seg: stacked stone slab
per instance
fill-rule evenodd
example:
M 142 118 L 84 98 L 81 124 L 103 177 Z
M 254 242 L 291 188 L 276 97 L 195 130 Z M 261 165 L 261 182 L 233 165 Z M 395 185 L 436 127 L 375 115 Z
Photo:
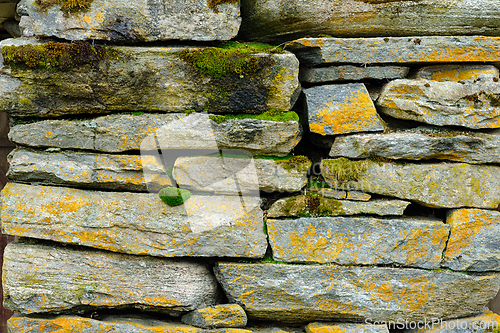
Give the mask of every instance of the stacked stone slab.
M 441 332 L 453 322 L 487 332 L 500 318 L 482 309 L 500 288 L 500 181 L 498 129 L 500 125 L 499 37 L 449 36 L 474 34 L 497 35 L 500 8 L 491 0 L 437 4 L 431 1 L 320 1 L 316 3 L 243 0 L 239 1 L 211 0 L 126 2 L 111 0 L 95 0 L 82 3 L 24 0 L 17 5 L 23 38 L 1 42 L 0 107 L 12 117 L 10 140 L 19 146 L 9 155 L 9 183 L 0 194 L 1 231 L 22 239 L 6 248 L 3 282 L 6 307 L 18 312 L 9 322 L 9 332 L 108 332 L 261 333 L 384 332 L 400 328 L 410 332 Z M 176 206 L 158 190 L 175 186 L 188 194 Z M 276 47 L 235 40 L 237 34 L 248 41 L 281 42 L 301 38 Z M 338 37 L 308 38 L 317 34 L 334 34 Z M 57 49 L 54 59 L 46 55 Z M 420 326 L 432 320 L 435 326 Z

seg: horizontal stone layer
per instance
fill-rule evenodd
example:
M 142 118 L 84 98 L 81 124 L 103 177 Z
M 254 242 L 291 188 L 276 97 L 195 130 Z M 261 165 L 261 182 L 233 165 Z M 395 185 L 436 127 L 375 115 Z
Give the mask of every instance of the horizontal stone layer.
M 86 64 L 63 70 L 51 70 L 44 68 L 29 68 L 21 66 L 11 65 L 11 80 L 17 81 L 17 87 L 10 90 L 0 90 L 0 108 L 6 110 L 11 116 L 22 117 L 48 117 L 75 114 L 101 114 L 116 111 L 183 112 L 187 110 L 206 111 L 214 113 L 261 113 L 270 109 L 290 110 L 298 96 L 299 83 L 298 78 L 299 62 L 292 53 L 272 54 L 258 53 L 247 56 L 249 62 L 262 62 L 261 69 L 247 75 L 234 75 L 214 77 L 197 70 L 192 64 L 183 59 L 183 52 L 202 52 L 204 48 L 172 47 L 113 47 L 108 53 L 115 54 L 102 60 L 97 64 Z
M 255 155 L 267 155 L 286 156 L 299 142 L 302 136 L 302 127 L 298 122 L 292 120 L 284 122 L 250 119 L 232 119 L 219 123 L 211 120 L 209 114 L 152 114 L 132 115 L 124 114 L 99 117 L 91 120 L 47 120 L 33 123 L 14 126 L 9 133 L 9 140 L 20 145 L 38 148 L 55 147 L 65 149 L 81 149 L 112 153 L 139 150 L 154 150 L 161 149 L 168 154 L 168 150 L 191 149 L 206 149 L 216 152 L 220 149 L 243 149 Z
M 263 217 L 259 198 L 246 196 L 193 196 L 180 206 L 171 207 L 163 203 L 157 194 L 126 193 L 118 192 L 99 192 L 57 187 L 37 186 L 9 183 L 1 193 L 1 211 L 2 229 L 5 234 L 56 241 L 66 243 L 88 246 L 112 251 L 154 256 L 173 257 L 195 256 L 200 257 L 249 257 L 260 258 L 264 256 L 267 247 L 266 236 L 263 231 Z
M 386 219 L 363 217 L 356 218 L 344 217 L 324 217 L 320 218 L 303 218 L 295 220 L 267 220 L 268 238 L 273 251 L 273 260 L 296 263 L 334 263 L 346 265 L 398 265 L 430 269 L 434 269 L 439 267 L 449 234 L 449 227 L 439 220 L 433 219 L 400 218 Z
M 293 51 L 299 59 L 302 65 L 313 66 L 317 65 L 338 63 L 347 64 L 368 64 L 397 63 L 402 64 L 472 62 L 498 62 L 500 58 L 500 37 L 470 36 L 422 36 L 416 37 L 332 38 L 304 38 L 293 41 L 287 44 L 287 50 Z
M 401 331 L 404 333 L 462 333 L 466 332 L 483 333 L 494 332 L 500 326 L 500 316 L 490 311 L 486 310 L 481 313 L 481 314 L 471 317 L 445 321 L 436 321 L 433 323 L 429 323 L 428 328 L 422 325 L 420 329 L 408 329 Z
M 500 203 L 500 167 L 490 165 L 472 165 L 464 163 L 426 163 L 419 164 L 407 163 L 377 162 L 369 160 L 352 161 L 343 158 L 332 160 L 323 160 L 321 166 L 322 174 L 326 181 L 332 188 L 336 188 L 357 190 L 389 196 L 414 201 L 426 206 L 437 208 L 454 208 L 467 207 L 496 209 Z M 345 174 L 346 168 L 350 173 Z
M 211 6 L 210 2 L 201 0 L 192 0 L 180 2 L 151 2 L 144 0 L 129 2 L 124 2 L 116 0 L 99 0 L 89 1 L 89 8 L 78 14 L 68 14 L 61 10 L 61 6 L 57 4 L 41 7 L 36 0 L 26 0 L 27 13 L 33 22 L 33 30 L 36 35 L 46 37 L 53 37 L 71 40 L 93 39 L 117 42 L 136 42 L 170 40 L 191 40 L 200 41 L 229 40 L 237 35 L 241 21 L 240 14 L 239 1 L 224 2 L 224 4 Z
M 306 333 L 335 333 L 339 332 L 346 333 L 390 333 L 386 324 L 381 325 L 367 324 L 338 323 L 316 322 L 308 324 L 305 328 Z
M 182 321 L 187 324 L 202 328 L 214 328 L 245 327 L 247 324 L 247 317 L 245 312 L 241 306 L 237 304 L 224 304 L 206 308 L 198 309 L 187 314 L 182 317 Z
M 400 79 L 405 78 L 409 71 L 409 67 L 389 66 L 380 66 L 360 67 L 348 65 L 338 66 L 315 68 L 304 67 L 300 69 L 300 77 L 301 82 L 314 83 L 320 83 L 336 81 L 347 81 L 356 80 L 375 79 L 379 80 L 384 79 Z
M 19 148 L 9 154 L 9 171 L 6 176 L 12 181 L 31 183 L 41 183 L 45 185 L 64 185 L 102 189 L 133 191 L 159 190 L 164 187 L 173 185 L 165 171 L 161 160 L 154 156 L 94 154 L 68 151 L 64 152 L 56 152 L 36 151 Z
M 499 78 L 499 70 L 495 67 L 490 65 L 464 64 L 457 65 L 439 65 L 424 67 L 418 70 L 415 76 L 416 78 L 440 81 L 449 81 L 456 82 L 469 80 L 473 82 L 480 81 L 490 78 Z
M 217 283 L 207 266 L 191 262 L 167 260 L 145 256 L 132 256 L 88 249 L 75 249 L 68 247 L 59 247 L 26 243 L 8 244 L 4 256 L 3 278 L 4 306 L 8 309 L 25 314 L 50 312 L 55 313 L 107 308 L 129 308 L 176 313 L 193 310 L 200 307 L 214 305 L 218 298 Z
M 287 322 L 306 322 L 324 320 L 387 321 L 394 320 L 424 321 L 429 318 L 452 318 L 475 314 L 482 310 L 485 304 L 497 294 L 500 281 L 500 275 L 495 273 L 476 275 L 445 271 L 431 271 L 415 269 L 406 269 L 320 265 L 252 264 L 230 263 L 218 263 L 214 270 L 230 302 L 236 302 L 244 307 L 250 319 L 269 320 Z

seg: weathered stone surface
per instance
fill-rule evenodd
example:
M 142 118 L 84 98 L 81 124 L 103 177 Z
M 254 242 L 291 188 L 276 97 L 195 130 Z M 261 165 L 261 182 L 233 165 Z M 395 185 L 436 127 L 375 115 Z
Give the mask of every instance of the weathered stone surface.
M 423 36 L 418 37 L 352 38 L 304 38 L 287 43 L 287 50 L 293 51 L 299 59 L 302 65 L 315 65 L 336 63 L 349 64 L 366 64 L 397 63 L 402 64 L 472 62 L 498 62 L 500 58 L 500 37 L 468 36 Z M 464 3 L 467 0 L 459 0 Z
M 475 209 L 459 209 L 449 211 L 446 222 L 451 228 L 451 234 L 444 257 L 444 261 L 443 266 L 456 270 L 465 271 L 500 271 L 500 212 L 494 211 Z
M 409 67 L 389 66 L 357 67 L 349 65 L 342 66 L 337 66 L 317 68 L 309 68 L 305 67 L 300 69 L 300 77 L 301 82 L 315 83 L 319 83 L 335 81 L 345 81 L 371 79 L 398 79 L 405 78 L 409 71 Z
M 307 172 L 311 165 L 310 160 L 306 163 L 292 163 L 288 164 L 268 159 L 237 158 L 202 156 L 200 157 L 181 157 L 176 160 L 172 174 L 176 182 L 183 188 L 202 191 L 211 191 L 219 193 L 249 193 L 259 191 L 273 191 L 296 192 L 301 190 L 307 183 Z
M 423 326 L 419 329 L 408 329 L 401 332 L 406 333 L 483 333 L 494 332 L 500 325 L 500 316 L 486 309 L 483 313 L 473 317 L 444 321 L 435 321 L 435 323 L 430 323 L 429 329 Z
M 419 160 L 432 159 L 440 159 L 475 164 L 500 163 L 500 136 L 497 129 L 494 133 L 478 133 L 421 127 L 415 129 L 389 133 L 363 134 L 357 134 L 336 137 L 329 154 L 333 157 L 366 158 L 374 156 L 392 159 Z
M 387 325 L 356 324 L 342 323 L 326 323 L 315 322 L 308 324 L 305 328 L 306 333 L 335 333 L 339 332 L 346 333 L 389 333 Z
M 350 200 L 359 201 L 368 201 L 371 199 L 371 195 L 367 193 L 365 193 L 358 191 L 347 191 L 346 194 L 346 199 Z
M 440 126 L 462 126 L 474 129 L 489 128 L 500 128 L 500 83 L 490 78 L 474 83 L 469 81 L 455 82 L 441 82 L 423 79 L 417 80 L 400 79 L 389 82 L 383 89 L 377 102 L 380 111 L 395 118 L 417 121 Z
M 167 260 L 145 256 L 134 256 L 94 250 L 21 243 L 9 244 L 4 255 L 3 279 L 4 307 L 25 314 L 49 312 L 56 313 L 104 308 L 133 308 L 154 311 L 176 312 L 193 310 L 200 307 L 214 305 L 217 300 L 217 283 L 207 266 L 191 262 Z
M 350 320 L 363 321 L 367 319 L 388 321 L 400 319 L 414 321 L 422 321 L 427 318 L 452 318 L 474 314 L 482 310 L 484 306 L 498 291 L 500 277 L 498 273 L 475 275 L 445 271 L 431 271 L 415 269 L 404 269 L 326 265 L 245 264 L 237 263 L 218 263 L 214 270 L 230 301 L 241 304 L 245 309 L 249 319 L 256 319 L 289 322 L 303 322 L 325 320 Z
M 297 97 L 299 86 L 298 76 L 299 64 L 297 59 L 292 53 L 273 54 L 259 53 L 251 55 L 252 59 L 265 59 L 263 67 L 252 74 L 216 78 L 202 73 L 182 58 L 182 52 L 204 50 L 200 48 L 175 47 L 112 47 L 116 57 L 108 57 L 96 64 L 83 65 L 64 70 L 48 70 L 44 68 L 25 68 L 21 66 L 11 66 L 11 76 L 21 80 L 21 85 L 13 91 L 0 91 L 0 107 L 16 117 L 44 117 L 74 114 L 91 114 L 108 113 L 113 111 L 182 112 L 187 110 L 206 111 L 214 113 L 261 113 L 271 109 L 290 110 Z
M 439 220 L 433 219 L 400 218 L 388 219 L 361 217 L 324 217 L 322 218 L 304 218 L 293 220 L 268 220 L 267 225 L 269 241 L 273 251 L 273 260 L 296 263 L 334 263 L 346 265 L 388 265 L 392 264 L 429 269 L 434 269 L 439 267 L 449 234 L 449 227 Z
M 464 81 L 479 81 L 483 79 L 494 78 L 499 78 L 499 71 L 496 67 L 489 65 L 461 65 L 440 65 L 424 67 L 419 70 L 416 75 L 416 78 L 440 81 L 451 81 L 455 82 Z
M 126 2 L 115 0 L 94 0 L 91 4 L 89 9 L 75 14 L 66 14 L 61 10 L 59 5 L 55 4 L 46 9 L 40 8 L 36 0 L 26 0 L 28 14 L 33 20 L 35 34 L 39 36 L 54 37 L 71 40 L 93 39 L 117 42 L 135 42 L 169 40 L 191 40 L 200 41 L 229 40 L 237 35 L 241 21 L 240 14 L 239 1 L 227 1 L 220 5 L 211 7 L 208 1 L 196 0 L 191 0 L 179 2 L 163 1 L 150 1 L 142 0 L 131 2 Z
M 14 235 L 94 247 L 111 251 L 169 257 L 197 256 L 202 257 L 263 257 L 267 248 L 266 236 L 263 231 L 263 215 L 258 198 L 244 196 L 244 206 L 239 196 L 193 196 L 181 206 L 171 207 L 163 203 L 157 194 L 126 193 L 114 192 L 98 192 L 56 187 L 35 186 L 9 183 L 1 193 L 1 216 L 3 232 Z
M 323 188 L 318 191 L 322 196 L 330 198 L 339 199 L 337 200 L 346 199 L 356 201 L 368 201 L 372 198 L 370 194 L 357 191 L 345 191 L 334 189 L 327 188 Z
M 252 119 L 231 119 L 219 124 L 211 120 L 208 114 L 169 114 L 115 115 L 100 117 L 90 120 L 49 120 L 28 124 L 13 126 L 8 136 L 11 141 L 21 145 L 40 148 L 55 147 L 59 148 L 82 149 L 114 153 L 134 150 L 179 149 L 244 149 L 255 155 L 269 155 L 286 156 L 299 142 L 302 136 L 302 129 L 300 124 L 295 121 L 281 122 Z
M 407 201 L 378 199 L 364 202 L 362 201 L 338 200 L 327 198 L 318 197 L 317 201 L 318 207 L 316 208 L 309 207 L 310 205 L 306 196 L 299 196 L 290 198 L 280 199 L 273 204 L 270 208 L 267 215 L 269 217 L 312 216 L 334 216 L 366 214 L 371 214 L 384 216 L 387 215 L 403 215 L 404 211 L 410 203 Z
M 224 304 L 202 309 L 198 309 L 187 314 L 182 317 L 182 321 L 186 324 L 202 328 L 235 327 L 245 327 L 247 323 L 247 317 L 245 312 L 241 306 L 236 304 Z
M 117 155 L 86 153 L 68 151 L 64 152 L 56 152 L 36 151 L 19 148 L 11 152 L 8 158 L 10 167 L 7 175 L 10 180 L 29 183 L 42 183 L 46 185 L 65 185 L 101 189 L 136 191 L 146 191 L 150 188 L 160 189 L 173 184 L 165 172 L 161 160 L 153 156 L 125 155 Z M 149 176 L 146 183 L 144 175 L 146 169 Z
M 311 132 L 323 135 L 332 135 L 359 132 L 384 131 L 383 123 L 379 116 L 364 84 L 358 83 L 351 84 L 347 84 L 327 85 L 314 87 L 303 90 L 305 97 L 305 105 L 308 115 L 309 128 Z
M 500 168 L 492 165 L 473 165 L 462 163 L 439 163 L 435 164 L 429 163 L 424 164 L 375 162 L 370 160 L 352 161 L 339 159 L 335 160 L 323 160 L 321 168 L 323 176 L 328 184 L 333 188 L 357 190 L 389 196 L 414 201 L 426 206 L 438 208 L 450 208 L 471 207 L 496 209 L 500 203 Z M 352 174 L 350 179 L 346 180 L 338 179 L 339 173 L 347 167 L 351 167 L 357 170 L 357 174 Z M 324 165 L 331 163 L 330 167 Z

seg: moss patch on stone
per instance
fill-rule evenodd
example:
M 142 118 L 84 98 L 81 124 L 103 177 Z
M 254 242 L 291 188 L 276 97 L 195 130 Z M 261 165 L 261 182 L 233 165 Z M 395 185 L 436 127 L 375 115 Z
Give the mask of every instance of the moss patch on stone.
M 56 4 L 60 6 L 62 12 L 66 14 L 74 13 L 90 9 L 93 0 L 36 0 L 36 4 L 38 5 L 41 10 L 45 10 L 50 7 Z
M 334 199 L 324 197 L 316 193 L 307 193 L 307 194 L 287 199 L 283 207 L 284 216 L 310 217 L 314 217 L 337 216 L 343 214 L 342 203 Z
M 182 204 L 186 201 L 191 197 L 191 192 L 187 190 L 174 187 L 168 187 L 163 189 L 158 193 L 161 200 L 166 204 L 170 206 L 177 206 Z
M 344 158 L 339 158 L 337 159 L 328 159 L 322 161 L 323 165 L 329 170 L 338 181 L 355 181 L 367 170 L 368 166 L 368 161 L 364 160 L 358 161 L 352 161 L 348 159 Z
M 298 155 L 288 159 L 285 159 L 275 160 L 275 163 L 283 168 L 288 171 L 290 171 L 294 170 L 300 173 L 307 171 L 311 166 L 311 162 L 307 156 Z
M 233 115 L 210 115 L 210 119 L 219 124 L 231 119 L 254 119 L 272 121 L 284 122 L 292 120 L 293 121 L 298 121 L 299 117 L 297 113 L 290 111 L 287 112 L 274 109 L 258 115 L 243 114 Z

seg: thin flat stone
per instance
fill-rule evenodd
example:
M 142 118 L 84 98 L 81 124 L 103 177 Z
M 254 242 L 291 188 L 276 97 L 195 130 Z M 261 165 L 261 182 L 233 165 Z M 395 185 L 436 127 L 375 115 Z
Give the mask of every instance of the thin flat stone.
M 425 79 L 439 81 L 451 81 L 456 82 L 468 80 L 474 82 L 489 78 L 499 78 L 499 70 L 495 67 L 491 65 L 476 65 L 478 64 L 466 65 L 439 65 L 424 67 L 418 70 L 416 77 L 418 79 Z
M 384 79 L 398 79 L 405 78 L 409 71 L 409 67 L 387 66 L 378 66 L 360 67 L 348 65 L 338 66 L 315 68 L 309 68 L 305 67 L 300 69 L 300 73 L 299 78 L 301 82 L 314 83 L 321 83 L 339 81 L 351 81 L 369 79 L 375 79 L 379 80 Z

